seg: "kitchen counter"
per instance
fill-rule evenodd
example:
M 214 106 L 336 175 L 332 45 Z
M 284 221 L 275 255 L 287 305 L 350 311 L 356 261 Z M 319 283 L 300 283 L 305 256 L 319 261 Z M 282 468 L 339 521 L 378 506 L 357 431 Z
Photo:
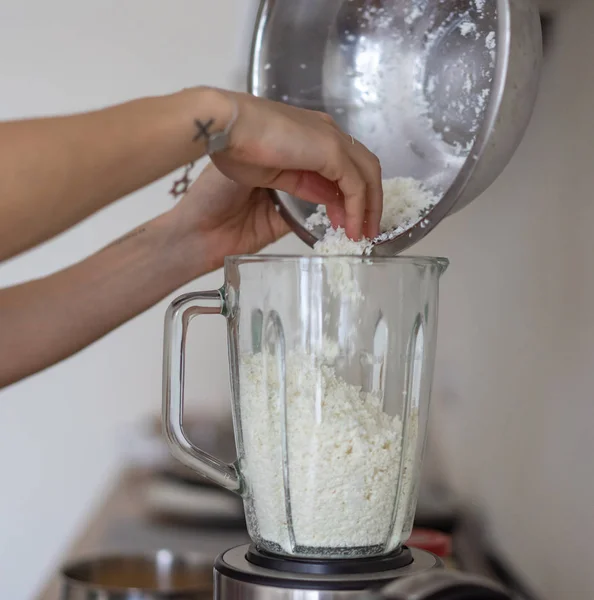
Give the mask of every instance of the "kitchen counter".
M 247 533 L 239 529 L 209 529 L 156 521 L 148 517 L 143 500 L 142 491 L 150 474 L 144 471 L 133 469 L 123 471 L 116 483 L 80 537 L 73 544 L 62 563 L 94 555 L 116 553 L 151 553 L 164 548 L 180 553 L 190 552 L 203 554 L 211 561 L 223 550 L 249 541 Z M 36 600 L 60 600 L 60 583 L 59 574 L 57 570 Z
M 189 552 L 203 554 L 207 560 L 213 562 L 217 555 L 227 548 L 249 542 L 245 529 L 226 527 L 209 527 L 158 521 L 150 516 L 146 507 L 146 484 L 155 472 L 129 468 L 123 471 L 110 492 L 81 535 L 75 542 L 61 563 L 100 554 L 143 553 L 152 553 L 160 549 L 167 549 L 179 553 Z M 454 535 L 454 552 L 456 560 L 446 560 L 447 568 L 457 568 L 504 583 L 515 592 L 517 600 L 533 600 L 537 597 L 523 586 L 501 561 L 497 561 L 497 569 L 493 565 L 496 554 L 485 544 L 481 521 L 471 514 L 462 520 Z M 60 577 L 58 569 L 35 600 L 60 600 Z
M 122 553 L 141 554 L 152 553 L 164 548 L 177 553 L 185 553 L 189 552 L 203 554 L 207 560 L 213 562 L 217 555 L 227 548 L 249 542 L 249 538 L 245 529 L 225 527 L 208 528 L 155 520 L 154 516 L 150 515 L 146 507 L 146 486 L 150 478 L 155 475 L 153 471 L 129 468 L 123 471 L 95 514 L 91 518 L 83 533 L 75 542 L 62 560 L 61 564 L 91 556 Z M 35 600 L 60 600 L 60 579 L 58 569 Z M 446 561 L 447 568 L 455 568 L 454 561 L 451 559 Z

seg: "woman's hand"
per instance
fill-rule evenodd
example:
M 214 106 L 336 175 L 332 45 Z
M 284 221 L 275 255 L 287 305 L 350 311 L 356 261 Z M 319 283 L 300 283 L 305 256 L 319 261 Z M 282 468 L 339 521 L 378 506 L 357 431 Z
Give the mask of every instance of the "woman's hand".
M 267 190 L 260 188 L 247 187 L 230 180 L 211 163 L 203 171 L 199 177 L 179 203 L 169 214 L 173 223 L 173 235 L 185 246 L 191 246 L 196 265 L 200 271 L 193 274 L 193 277 L 222 267 L 225 256 L 255 253 L 289 232 L 289 226 L 277 212 Z
M 0 261 L 52 237 L 119 198 L 204 155 L 210 134 L 223 131 L 237 109 L 237 119 L 230 129 L 230 147 L 212 157 L 217 168 L 209 166 L 177 206 L 85 260 L 55 274 L 0 291 L 0 387 L 42 369 L 74 353 L 141 312 L 192 279 L 221 266 L 225 255 L 256 252 L 289 231 L 263 188 L 276 188 L 311 202 L 325 203 L 334 225 L 343 225 L 351 238 L 377 234 L 382 207 L 381 171 L 377 158 L 343 131 L 326 115 L 240 94 L 205 88 L 196 88 L 170 96 L 140 100 L 86 114 L 0 124 L 0 162 L 2 169 L 0 192 Z
M 364 146 L 342 131 L 328 114 L 298 108 L 249 95 L 210 89 L 215 96 L 211 101 L 229 123 L 237 108 L 237 119 L 230 129 L 230 148 L 211 157 L 219 170 L 229 178 L 250 187 L 260 187 L 281 190 L 307 201 L 326 204 L 333 224 L 344 226 L 349 237 L 358 240 L 363 232 L 370 238 L 378 234 L 382 208 L 381 168 L 378 158 Z

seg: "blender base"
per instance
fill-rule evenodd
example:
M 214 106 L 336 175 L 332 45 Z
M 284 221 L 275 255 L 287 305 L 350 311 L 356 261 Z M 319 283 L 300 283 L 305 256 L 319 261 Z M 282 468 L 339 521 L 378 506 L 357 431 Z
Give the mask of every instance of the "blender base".
M 366 559 L 364 572 L 337 573 L 327 574 L 315 574 L 268 568 L 254 564 L 248 560 L 247 555 L 255 552 L 248 544 L 227 550 L 217 558 L 214 569 L 215 591 L 214 596 L 215 600 L 250 600 L 254 599 L 277 600 L 345 600 L 359 597 L 362 590 L 378 588 L 393 580 L 437 569 L 443 568 L 443 563 L 438 557 L 428 552 L 412 548 L 404 550 L 412 556 L 412 563 L 389 570 L 385 570 L 385 559 L 377 558 L 378 568 L 375 572 L 369 568 L 375 559 Z M 349 561 L 336 561 L 345 566 Z M 321 561 L 314 561 L 318 566 Z

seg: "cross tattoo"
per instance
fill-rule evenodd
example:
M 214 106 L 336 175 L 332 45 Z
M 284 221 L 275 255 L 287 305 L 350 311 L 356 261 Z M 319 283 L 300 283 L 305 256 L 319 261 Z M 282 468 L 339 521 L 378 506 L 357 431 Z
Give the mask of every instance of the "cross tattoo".
M 208 139 L 211 134 L 209 130 L 216 121 L 212 118 L 205 123 L 197 119 L 194 122 L 197 129 L 197 132 L 193 138 L 193 142 L 197 142 L 199 140 L 204 137 Z

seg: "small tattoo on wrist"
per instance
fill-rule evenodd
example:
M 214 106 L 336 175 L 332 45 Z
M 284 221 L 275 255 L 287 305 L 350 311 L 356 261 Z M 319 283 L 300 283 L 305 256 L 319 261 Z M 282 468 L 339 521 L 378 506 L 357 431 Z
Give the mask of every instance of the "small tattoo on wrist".
M 194 121 L 197 132 L 193 138 L 193 142 L 197 142 L 203 138 L 208 139 L 211 135 L 210 128 L 215 124 L 215 119 L 211 118 L 205 123 L 198 119 L 195 119 Z
M 192 182 L 190 178 L 190 173 L 194 166 L 196 162 L 192 162 L 184 167 L 184 171 L 182 176 L 178 179 L 174 181 L 169 192 L 173 197 L 175 201 L 177 198 L 186 194 Z
M 169 192 L 172 197 L 173 195 L 174 200 L 186 194 L 192 182 L 190 178 L 190 173 L 196 162 L 192 162 L 184 167 L 184 171 L 180 178 L 174 181 Z M 195 143 L 203 139 L 209 140 L 211 136 L 210 128 L 215 124 L 215 119 L 212 118 L 205 122 L 195 118 L 194 123 L 197 130 L 192 141 Z
M 142 227 L 129 233 L 117 239 L 111 243 L 108 247 L 118 245 L 124 242 L 140 235 L 146 232 L 146 227 Z

